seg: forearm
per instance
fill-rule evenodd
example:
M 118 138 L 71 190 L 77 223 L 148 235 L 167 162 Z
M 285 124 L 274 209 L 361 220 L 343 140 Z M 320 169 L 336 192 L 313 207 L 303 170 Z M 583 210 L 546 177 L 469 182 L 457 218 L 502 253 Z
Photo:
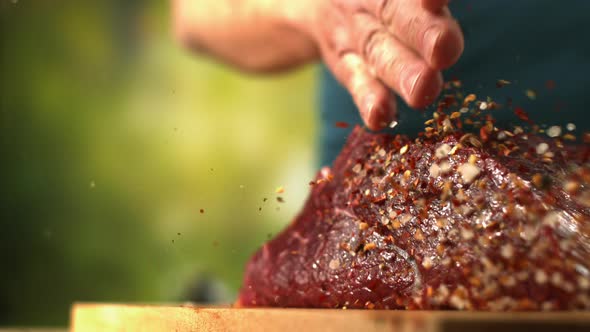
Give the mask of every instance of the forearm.
M 222 61 L 248 71 L 274 71 L 289 68 L 319 58 L 319 51 L 305 27 L 310 15 L 310 6 L 305 6 L 304 1 L 274 0 L 173 0 L 174 31 L 177 37 L 184 45 L 193 50 L 209 54 Z

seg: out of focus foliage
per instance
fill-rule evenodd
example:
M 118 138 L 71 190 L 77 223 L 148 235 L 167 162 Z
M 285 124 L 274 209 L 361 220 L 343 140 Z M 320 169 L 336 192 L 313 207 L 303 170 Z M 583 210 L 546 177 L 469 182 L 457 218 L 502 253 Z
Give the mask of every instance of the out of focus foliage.
M 69 307 L 75 301 L 185 301 L 192 284 L 204 275 L 221 281 L 233 295 L 238 290 L 245 261 L 268 237 L 281 229 L 299 209 L 307 193 L 307 182 L 313 177 L 314 123 L 313 69 L 272 77 L 246 77 L 217 64 L 188 54 L 171 39 L 168 2 L 152 0 L 52 1 L 0 0 L 1 45 L 0 84 L 0 189 L 0 325 L 67 325 Z M 285 186 L 284 203 L 277 203 L 275 187 Z

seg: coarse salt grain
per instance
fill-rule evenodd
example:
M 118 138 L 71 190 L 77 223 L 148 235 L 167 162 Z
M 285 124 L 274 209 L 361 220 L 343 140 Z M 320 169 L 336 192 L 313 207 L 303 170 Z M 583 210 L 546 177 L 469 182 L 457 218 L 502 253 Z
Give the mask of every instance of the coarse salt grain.
M 436 150 L 435 152 L 435 156 L 440 159 L 441 158 L 443 158 L 447 156 L 451 150 L 451 146 L 450 145 L 445 143 L 445 144 L 440 145 Z
M 338 269 L 340 266 L 340 261 L 337 259 L 332 259 L 329 263 L 329 268 L 333 270 Z
M 568 123 L 566 127 L 568 131 L 574 131 L 576 129 L 576 125 L 573 123 Z
M 473 238 L 474 236 L 474 232 L 468 229 L 463 228 L 462 230 L 461 228 L 461 235 L 464 240 L 469 240 Z
M 560 218 L 560 214 L 558 212 L 554 211 L 548 213 L 543 217 L 542 222 L 544 224 L 553 227 L 555 227 Z
M 563 277 L 562 277 L 561 273 L 557 272 L 554 272 L 551 276 L 551 282 L 554 286 L 558 287 L 562 285 L 563 281 Z
M 451 164 L 449 162 L 445 161 L 444 161 L 439 164 L 439 166 L 440 174 L 444 174 L 449 172 L 451 169 Z
M 395 128 L 398 124 L 398 122 L 396 121 L 392 121 L 389 125 L 389 126 L 391 129 Z
M 513 257 L 514 253 L 514 249 L 512 245 L 510 244 L 506 244 L 501 247 L 500 252 L 503 258 L 509 259 Z
M 466 299 L 462 299 L 456 295 L 452 295 L 449 300 L 449 304 L 453 307 L 459 310 L 465 309 L 466 307 L 470 305 L 470 302 Z
M 577 282 L 578 280 L 578 285 L 580 289 L 585 290 L 586 290 L 590 289 L 590 281 L 587 277 L 583 276 L 579 276 Z
M 355 173 L 359 173 L 361 171 L 362 167 L 363 166 L 359 163 L 357 163 L 352 169 L 353 172 Z
M 525 241 L 529 242 L 531 241 L 535 238 L 536 234 L 536 230 L 534 226 L 530 225 L 527 225 L 523 227 L 523 230 L 520 235 Z
M 472 182 L 480 173 L 481 172 L 480 168 L 472 164 L 468 163 L 463 163 L 465 164 L 460 165 L 457 170 L 460 174 L 462 178 L 464 183 L 468 184 Z
M 489 107 L 488 106 L 487 102 L 481 102 L 479 106 L 480 110 L 485 110 Z
M 560 126 L 551 126 L 551 127 L 547 129 L 546 134 L 550 137 L 554 138 L 560 136 L 562 132 L 562 130 Z
M 536 153 L 540 155 L 542 155 L 548 151 L 549 147 L 549 145 L 548 144 L 543 142 L 543 143 L 538 144 L 536 148 Z
M 404 214 L 399 217 L 399 221 L 403 224 L 407 223 L 408 222 L 412 219 L 412 215 L 410 214 Z
M 422 266 L 427 269 L 430 269 L 432 267 L 433 263 L 432 259 L 430 257 L 426 257 L 422 262 Z
M 537 282 L 539 284 L 544 284 L 546 283 L 548 278 L 546 273 L 542 270 L 536 270 L 534 278 L 536 283 Z
M 431 177 L 438 177 L 440 174 L 440 168 L 438 164 L 434 163 L 434 165 L 433 163 L 429 169 L 429 173 Z

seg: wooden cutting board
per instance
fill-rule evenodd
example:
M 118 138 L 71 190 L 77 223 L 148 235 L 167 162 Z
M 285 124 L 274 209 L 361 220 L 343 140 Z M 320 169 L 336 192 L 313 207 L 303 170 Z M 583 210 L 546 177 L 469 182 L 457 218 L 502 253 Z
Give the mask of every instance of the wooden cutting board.
M 278 331 L 282 332 L 335 331 L 371 331 L 430 332 L 495 331 L 506 332 L 539 331 L 590 332 L 590 312 L 520 313 L 455 312 L 447 311 L 389 311 L 312 309 L 242 308 L 216 307 L 202 307 L 190 305 L 152 305 L 79 303 L 73 306 L 71 314 L 71 332 L 117 331 Z

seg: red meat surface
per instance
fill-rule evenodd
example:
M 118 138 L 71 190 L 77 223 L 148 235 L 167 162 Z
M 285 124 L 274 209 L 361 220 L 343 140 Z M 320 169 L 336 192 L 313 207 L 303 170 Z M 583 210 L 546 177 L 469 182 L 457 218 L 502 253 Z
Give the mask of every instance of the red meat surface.
M 446 132 L 447 119 L 434 136 L 427 133 L 414 141 L 405 137 L 370 133 L 357 126 L 331 169 L 325 168 L 318 175 L 304 208 L 288 228 L 262 247 L 249 261 L 238 302 L 240 306 L 397 309 L 521 310 L 590 309 L 590 190 L 589 145 L 581 143 L 570 145 L 562 138 L 546 139 L 520 132 L 508 132 L 493 128 L 477 136 L 456 130 Z

